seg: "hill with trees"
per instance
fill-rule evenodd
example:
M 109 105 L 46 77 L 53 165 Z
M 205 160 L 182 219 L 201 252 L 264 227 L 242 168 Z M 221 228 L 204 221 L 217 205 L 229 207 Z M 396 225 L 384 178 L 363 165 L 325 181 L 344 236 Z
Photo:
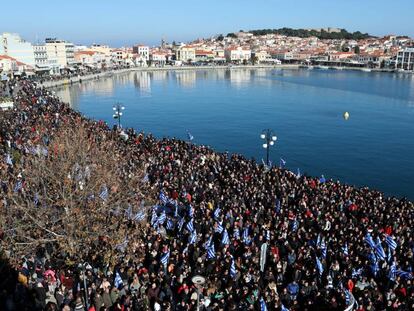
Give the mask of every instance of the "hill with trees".
M 281 28 L 279 29 L 272 29 L 250 30 L 249 32 L 257 36 L 262 35 L 272 34 L 276 34 L 294 37 L 299 37 L 303 38 L 310 37 L 316 37 L 320 39 L 337 39 L 358 40 L 370 38 L 375 37 L 366 33 L 362 33 L 358 31 L 352 33 L 342 28 L 339 32 L 329 32 L 323 29 L 320 30 L 320 31 L 312 29 L 312 30 L 303 29 Z

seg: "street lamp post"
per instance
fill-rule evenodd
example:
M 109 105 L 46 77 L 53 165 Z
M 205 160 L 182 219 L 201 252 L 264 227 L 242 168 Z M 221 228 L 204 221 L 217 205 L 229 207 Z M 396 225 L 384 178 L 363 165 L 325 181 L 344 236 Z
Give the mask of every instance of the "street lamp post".
M 269 160 L 270 146 L 273 146 L 275 142 L 277 139 L 277 137 L 273 131 L 274 130 L 268 129 L 264 129 L 259 137 L 265 141 L 262 146 L 266 149 L 266 163 L 268 167 L 270 164 Z
M 199 299 L 200 293 L 200 288 L 205 282 L 205 278 L 203 276 L 197 275 L 192 278 L 192 282 L 196 285 L 197 291 L 197 311 L 200 311 L 200 303 Z
M 114 114 L 113 113 L 113 118 L 118 120 L 118 128 L 122 127 L 121 126 L 121 117 L 123 114 L 123 112 L 122 111 L 126 108 L 119 103 L 117 103 L 117 104 L 113 106 Z

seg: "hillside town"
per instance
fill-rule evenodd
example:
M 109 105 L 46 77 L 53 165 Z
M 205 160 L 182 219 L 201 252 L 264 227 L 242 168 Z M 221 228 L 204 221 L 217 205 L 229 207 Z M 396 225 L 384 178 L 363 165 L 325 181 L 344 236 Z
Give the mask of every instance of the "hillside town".
M 315 36 L 305 37 L 298 37 L 269 33 L 257 36 L 257 32 L 247 32 L 241 31 L 224 36 L 219 35 L 206 39 L 198 39 L 188 43 L 176 42 L 168 43 L 162 39 L 160 46 L 150 46 L 143 44 L 138 44 L 128 47 L 116 48 L 100 44 L 94 44 L 90 46 L 78 45 L 65 40 L 54 38 L 46 38 L 43 42 L 31 43 L 23 39 L 19 34 L 11 33 L 4 33 L 0 35 L 0 71 L 3 79 L 11 75 L 53 75 L 57 76 L 74 72 L 85 72 L 134 67 L 157 67 L 190 65 L 194 66 L 205 65 L 245 65 L 266 64 L 270 65 L 289 64 L 295 64 L 312 67 L 317 66 L 323 68 L 332 66 L 403 71 L 414 71 L 414 40 L 405 36 L 389 35 L 381 38 L 373 37 L 358 40 L 350 39 L 321 39 Z M 326 33 L 341 31 L 335 28 L 325 28 Z

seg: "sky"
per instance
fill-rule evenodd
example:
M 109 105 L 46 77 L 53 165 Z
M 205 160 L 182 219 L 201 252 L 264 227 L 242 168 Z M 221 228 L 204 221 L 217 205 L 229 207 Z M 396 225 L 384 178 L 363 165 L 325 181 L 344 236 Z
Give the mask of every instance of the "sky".
M 352 32 L 357 30 L 379 36 L 389 34 L 408 35 L 414 38 L 414 0 L 250 0 L 213 0 L 201 1 L 177 0 L 173 1 L 157 0 L 72 0 L 68 1 L 46 0 L 20 0 L 12 1 L 0 0 L 0 32 L 17 32 L 26 40 L 33 42 L 49 37 L 55 37 L 79 44 L 89 45 L 93 43 L 106 44 L 113 46 L 124 46 L 140 43 L 151 45 L 158 45 L 163 37 L 168 42 L 190 41 L 197 38 L 206 38 L 217 34 L 256 29 L 289 27 L 294 28 L 309 28 L 332 27 L 344 28 Z

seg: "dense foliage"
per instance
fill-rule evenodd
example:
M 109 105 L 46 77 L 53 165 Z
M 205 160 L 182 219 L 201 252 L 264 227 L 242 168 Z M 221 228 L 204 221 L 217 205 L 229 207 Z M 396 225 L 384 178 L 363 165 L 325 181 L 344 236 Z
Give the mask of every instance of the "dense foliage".
M 328 32 L 322 29 L 320 30 L 322 31 L 301 29 L 283 28 L 279 29 L 271 29 L 251 30 L 250 32 L 256 35 L 277 34 L 281 35 L 299 37 L 303 38 L 310 37 L 314 36 L 320 39 L 339 39 L 358 40 L 373 37 L 367 33 L 362 33 L 358 31 L 352 33 L 342 28 L 340 32 Z

